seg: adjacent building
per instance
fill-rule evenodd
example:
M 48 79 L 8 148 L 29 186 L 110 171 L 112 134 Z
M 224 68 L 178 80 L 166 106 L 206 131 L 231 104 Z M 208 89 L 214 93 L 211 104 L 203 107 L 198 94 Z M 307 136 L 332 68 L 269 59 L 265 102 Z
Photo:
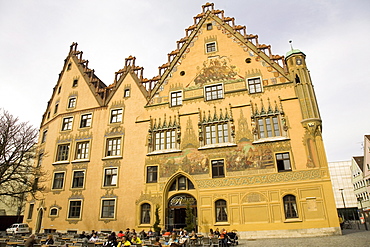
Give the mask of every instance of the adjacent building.
M 237 230 L 241 237 L 277 237 L 330 235 L 341 234 L 321 132 L 322 124 L 312 83 L 306 63 L 306 55 L 296 48 L 287 53 L 286 57 L 272 54 L 270 45 L 260 44 L 257 35 L 247 33 L 245 26 L 235 25 L 235 19 L 225 15 L 223 10 L 214 9 L 214 5 L 208 3 L 202 6 L 202 12 L 194 17 L 194 22 L 185 31 L 185 36 L 177 42 L 177 49 L 168 54 L 168 62 L 159 67 L 158 75 L 150 79 L 144 77 L 143 70 L 132 55 L 126 58 L 124 67 L 115 73 L 115 80 L 109 87 L 100 80 L 74 43 L 71 47 L 42 119 L 39 142 L 38 162 L 48 173 L 44 179 L 47 190 L 36 200 L 30 200 L 27 206 L 25 220 L 37 232 L 55 229 L 62 232 L 73 231 L 117 231 L 130 227 L 138 231 L 151 229 L 156 219 L 155 213 L 158 208 L 161 229 L 171 230 L 185 227 L 186 207 L 192 207 L 196 231 L 206 233 L 212 228 Z

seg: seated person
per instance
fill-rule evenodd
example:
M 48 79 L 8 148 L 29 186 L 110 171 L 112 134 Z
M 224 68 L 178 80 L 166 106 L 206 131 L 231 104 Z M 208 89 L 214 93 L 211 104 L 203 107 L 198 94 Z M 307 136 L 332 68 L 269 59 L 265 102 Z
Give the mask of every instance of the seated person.
M 138 234 L 133 234 L 132 238 L 131 239 L 131 243 L 134 244 L 142 244 L 142 243 L 141 239 L 136 235 Z
M 175 232 L 173 232 L 168 242 L 168 245 L 172 245 L 170 244 L 174 243 L 178 244 L 179 242 L 179 241 Z
M 194 230 L 189 234 L 189 238 L 192 239 L 197 239 L 197 235 L 195 231 Z
M 123 231 L 121 229 L 117 235 L 117 236 L 120 240 L 124 235 Z
M 84 239 L 82 238 L 87 238 L 85 231 L 81 231 L 83 232 L 79 235 L 79 238 Z
M 157 236 L 155 239 L 155 243 L 154 244 L 155 246 L 162 247 L 162 244 L 160 242 L 160 237 Z
M 100 239 L 99 238 L 95 232 L 94 232 L 89 240 L 91 242 L 96 242 Z
M 52 235 L 48 235 L 46 242 L 45 240 L 45 245 L 53 245 L 54 244 L 54 240 Z
M 124 236 L 123 235 L 122 240 L 123 241 L 119 242 L 118 247 L 125 246 L 130 246 L 131 244 L 130 240 L 129 242 L 126 236 Z

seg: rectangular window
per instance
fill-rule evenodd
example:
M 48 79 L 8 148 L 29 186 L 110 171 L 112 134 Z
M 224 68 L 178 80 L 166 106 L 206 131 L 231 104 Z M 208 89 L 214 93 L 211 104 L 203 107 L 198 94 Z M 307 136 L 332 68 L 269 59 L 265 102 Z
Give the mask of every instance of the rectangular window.
M 69 209 L 68 218 L 80 218 L 81 216 L 82 201 L 81 200 L 77 200 L 75 201 L 70 201 L 69 205 Z
M 122 116 L 123 110 L 121 109 L 113 109 L 115 110 L 111 110 L 111 114 L 110 123 L 117 123 L 122 122 Z
M 76 148 L 76 154 L 75 159 L 79 160 L 80 159 L 88 159 L 89 155 L 89 146 L 90 142 L 88 141 L 84 142 L 81 142 L 77 143 Z
M 117 184 L 117 168 L 106 168 L 104 172 L 104 186 L 116 186 Z
M 70 144 L 60 144 L 62 145 L 58 145 L 57 150 L 56 162 L 57 161 L 67 161 L 68 159 L 69 154 Z
M 73 79 L 73 83 L 72 87 L 77 87 L 78 85 L 78 81 L 76 78 L 74 81 Z
M 92 118 L 92 114 L 90 113 L 91 114 L 87 114 L 81 115 L 80 128 L 91 127 Z
M 205 133 L 205 145 L 207 145 L 219 143 L 224 143 L 229 142 L 229 136 L 228 123 L 216 123 L 218 124 L 214 124 L 206 125 L 204 129 Z
M 248 79 L 248 85 L 249 93 L 258 93 L 262 92 L 262 87 L 260 78 L 255 78 L 251 79 Z
M 179 92 L 171 92 L 171 106 L 175 106 L 182 105 L 182 91 L 177 91 Z
M 206 46 L 206 53 L 215 52 L 216 50 L 216 42 L 209 42 L 211 43 L 207 43 Z
M 291 171 L 291 165 L 289 153 L 278 153 L 277 155 L 276 153 L 276 158 L 277 168 L 279 172 L 284 171 Z
M 63 118 L 62 131 L 70 130 L 72 129 L 73 117 L 66 117 L 68 118 Z
M 225 177 L 224 170 L 224 160 L 213 160 L 211 161 L 212 171 L 212 177 L 214 178 L 218 178 Z
M 59 104 L 57 102 L 55 105 L 54 113 L 55 115 L 58 111 L 58 108 Z
M 44 130 L 42 136 L 42 138 L 41 143 L 45 143 L 47 135 L 48 130 Z
M 32 219 L 33 212 L 34 208 L 34 204 L 30 204 L 28 214 L 27 219 Z
M 206 24 L 207 26 L 207 30 L 212 30 L 212 23 L 208 23 Z
M 102 200 L 102 207 L 101 218 L 114 218 L 115 208 L 115 200 L 113 199 L 109 199 L 105 200 Z
M 278 116 L 265 116 L 267 117 L 262 117 L 258 118 L 257 122 L 258 124 L 258 137 L 261 138 L 266 138 L 270 137 L 281 136 L 280 125 Z
M 111 138 L 107 139 L 106 156 L 119 156 L 121 153 L 121 138 L 119 137 L 115 138 Z
M 210 100 L 214 100 L 223 98 L 223 91 L 222 84 L 216 84 L 218 85 L 206 86 L 205 89 L 205 97 L 207 101 Z
M 158 167 L 156 166 L 148 166 L 147 169 L 147 177 L 146 182 L 149 183 L 155 183 L 157 182 L 158 172 Z
M 156 132 L 154 136 L 154 148 L 155 150 L 174 149 L 176 146 L 176 130 L 174 129 L 170 129 L 172 130 L 168 130 L 160 131 Z
M 283 199 L 284 205 L 285 217 L 286 219 L 293 218 L 298 218 L 298 216 L 296 200 L 295 196 L 291 195 L 285 195 Z
M 76 106 L 76 97 L 71 97 L 70 99 L 69 97 L 68 108 L 75 108 Z
M 124 92 L 124 97 L 126 98 L 130 96 L 130 89 L 125 89 Z
M 54 177 L 53 182 L 52 189 L 63 189 L 64 183 L 64 177 L 65 173 L 63 172 L 56 172 L 58 173 L 54 173 Z
M 83 188 L 84 184 L 84 182 L 85 172 L 83 171 L 74 171 L 73 174 L 72 188 Z

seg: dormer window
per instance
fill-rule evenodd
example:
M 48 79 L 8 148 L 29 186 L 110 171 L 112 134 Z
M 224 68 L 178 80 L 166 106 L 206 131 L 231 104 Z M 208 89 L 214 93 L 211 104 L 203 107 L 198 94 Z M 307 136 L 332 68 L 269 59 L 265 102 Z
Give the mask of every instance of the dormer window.
M 215 42 L 210 42 L 206 44 L 206 53 L 216 52 L 217 51 L 216 46 L 216 42 L 214 41 Z

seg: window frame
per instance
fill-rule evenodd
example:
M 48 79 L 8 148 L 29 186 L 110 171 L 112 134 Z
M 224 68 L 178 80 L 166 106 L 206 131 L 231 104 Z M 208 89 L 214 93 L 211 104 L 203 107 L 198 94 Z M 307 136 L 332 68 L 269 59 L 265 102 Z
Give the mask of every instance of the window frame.
M 172 150 L 177 148 L 176 134 L 177 130 L 176 128 L 168 128 L 166 129 L 161 129 L 154 131 L 153 136 L 153 151 L 168 150 Z
M 283 152 L 281 153 L 275 153 L 275 156 L 276 168 L 278 172 L 285 172 L 292 171 L 292 165 L 290 152 Z M 286 168 L 285 165 L 286 165 L 285 161 L 288 161 L 289 163 L 289 168 Z M 288 155 L 288 158 L 284 157 L 284 155 Z M 279 158 L 277 157 L 281 155 L 283 157 Z M 281 169 L 282 168 L 284 169 Z
M 45 143 L 46 141 L 48 130 L 49 129 L 44 129 L 42 134 L 41 143 Z
M 146 183 L 157 183 L 158 181 L 158 166 L 147 166 L 146 169 Z M 150 169 L 153 169 L 153 171 L 150 171 Z
M 109 137 L 111 138 L 106 138 L 105 153 L 105 157 L 121 157 L 122 153 L 122 137 Z M 119 139 L 119 143 L 114 143 L 110 144 L 110 141 L 114 141 L 114 140 L 118 141 Z M 114 149 L 110 150 L 110 147 L 115 147 Z M 109 152 L 113 152 L 113 154 L 109 154 Z M 119 146 L 119 148 L 116 147 Z
M 247 81 L 248 93 L 251 94 L 261 93 L 263 92 L 263 88 L 262 81 L 261 77 L 257 77 L 253 78 L 248 78 Z M 258 79 L 259 83 L 255 83 Z M 249 83 L 252 82 L 254 83 Z
M 100 218 L 103 219 L 114 219 L 116 218 L 116 214 L 117 204 L 116 206 L 117 201 L 116 198 L 103 198 L 101 199 L 101 203 Z M 104 205 L 104 202 L 109 202 L 107 201 L 112 202 L 113 200 L 113 206 L 111 205 Z M 111 208 L 112 209 L 113 207 L 113 216 L 109 217 L 111 216 L 108 216 L 112 214 Z M 109 215 L 104 215 L 104 213 L 108 213 Z M 105 208 L 109 209 L 107 210 L 109 211 L 105 211 Z
M 59 103 L 60 102 L 57 102 L 54 107 L 54 114 L 57 114 L 58 113 Z
M 223 199 L 219 199 L 214 202 L 215 210 L 215 222 L 218 223 L 223 223 L 228 222 L 228 218 L 227 201 Z M 223 215 L 219 216 L 217 215 L 220 213 Z M 222 213 L 221 213 L 221 209 L 224 212 Z M 219 209 L 220 211 L 217 210 Z
M 103 187 L 117 187 L 118 183 L 118 167 L 106 167 L 105 169 L 104 167 L 103 180 Z M 116 170 L 116 172 L 115 174 L 111 173 L 112 174 L 107 174 L 108 169 L 109 170 Z M 113 181 L 115 180 L 115 184 L 112 184 L 112 180 Z M 110 182 L 108 185 L 107 182 L 109 180 Z M 108 176 L 109 179 L 108 179 L 107 179 Z M 115 176 L 115 179 L 114 178 Z
M 66 172 L 64 171 L 57 171 L 53 173 L 53 177 L 51 189 L 54 190 L 62 190 L 64 189 L 65 181 L 65 176 Z M 57 178 L 56 175 L 58 174 L 63 174 L 63 177 L 61 178 Z M 60 184 L 62 185 L 57 187 L 56 185 L 60 185 Z
M 280 118 L 278 113 L 273 115 L 269 115 L 258 117 L 256 117 L 257 125 L 258 139 L 269 138 L 278 137 L 282 137 L 282 131 Z
M 79 141 L 81 142 L 76 142 L 75 156 L 75 160 L 88 160 L 90 155 L 90 141 Z M 79 146 L 82 145 L 82 147 Z
M 174 91 L 170 92 L 170 103 L 171 107 L 180 106 L 182 105 L 183 99 L 183 91 L 181 90 L 177 91 Z
M 124 91 L 124 98 L 126 98 L 130 97 L 131 93 L 131 92 L 130 88 L 125 88 Z
M 217 46 L 217 42 L 215 41 L 212 41 L 205 43 L 205 52 L 206 54 L 211 53 L 217 52 L 218 51 Z
M 64 162 L 69 161 L 69 157 L 71 144 L 69 143 L 62 143 L 57 145 L 56 156 L 55 161 L 58 162 Z M 61 147 L 69 147 L 65 150 L 61 150 L 60 151 Z
M 62 126 L 61 131 L 71 131 L 73 127 L 73 116 L 71 117 L 64 117 L 62 121 Z
M 212 122 L 203 124 L 203 135 L 204 145 L 210 145 L 217 144 L 230 143 L 231 136 L 230 133 L 229 122 L 227 121 L 222 121 L 218 122 Z
M 113 108 L 115 109 L 111 109 L 110 113 L 110 117 L 109 122 L 111 124 L 122 123 L 123 119 L 123 108 Z
M 284 211 L 284 216 L 286 220 L 295 219 L 299 219 L 299 214 L 297 200 L 295 195 L 291 194 L 287 194 L 282 198 Z M 290 200 L 293 198 L 295 200 Z
M 69 97 L 68 102 L 67 108 L 70 109 L 76 108 L 77 101 L 77 97 L 75 96 L 71 96 L 73 97 Z
M 71 189 L 83 189 L 85 184 L 86 176 L 86 170 L 73 170 L 72 173 L 71 185 Z M 84 176 L 78 175 L 80 176 L 76 176 L 77 173 L 82 173 L 83 175 Z M 81 181 L 82 179 L 82 183 Z
M 216 84 L 208 85 L 204 86 L 204 95 L 205 101 L 210 101 L 214 100 L 223 99 L 224 97 L 224 87 L 223 83 L 218 83 Z M 208 91 L 206 90 L 211 89 Z M 221 95 L 220 93 L 221 91 Z
M 30 203 L 29 206 L 27 217 L 27 220 L 31 220 L 32 218 L 35 204 L 34 203 Z
M 140 224 L 150 224 L 151 222 L 151 205 L 148 203 L 146 202 L 140 205 Z M 145 206 L 146 208 L 143 207 Z
M 79 128 L 88 128 L 92 126 L 92 120 L 93 114 L 91 113 L 87 113 L 85 114 L 81 114 L 80 119 L 80 123 Z M 91 116 L 89 117 L 85 118 L 87 119 L 82 119 L 85 117 L 83 116 Z M 83 124 L 84 122 L 85 123 L 84 125 L 86 126 L 83 126 Z
M 225 176 L 225 160 L 223 159 L 214 159 L 210 161 L 211 171 L 212 178 L 224 178 Z
M 57 217 L 59 214 L 59 209 L 56 207 L 51 207 L 49 212 L 49 216 L 53 217 Z M 56 214 L 52 214 L 53 209 L 54 210 L 56 210 Z
M 74 79 L 72 83 L 72 86 L 73 88 L 78 86 L 78 79 Z
M 76 220 L 77 219 L 81 219 L 82 217 L 83 201 L 82 199 L 70 199 L 68 205 L 68 212 L 67 217 L 68 219 L 72 219 Z M 78 217 L 73 215 L 71 215 L 77 211 L 73 212 L 72 211 L 72 205 L 70 205 L 74 202 L 79 202 L 79 205 L 74 205 L 73 207 L 74 209 L 78 209 Z

